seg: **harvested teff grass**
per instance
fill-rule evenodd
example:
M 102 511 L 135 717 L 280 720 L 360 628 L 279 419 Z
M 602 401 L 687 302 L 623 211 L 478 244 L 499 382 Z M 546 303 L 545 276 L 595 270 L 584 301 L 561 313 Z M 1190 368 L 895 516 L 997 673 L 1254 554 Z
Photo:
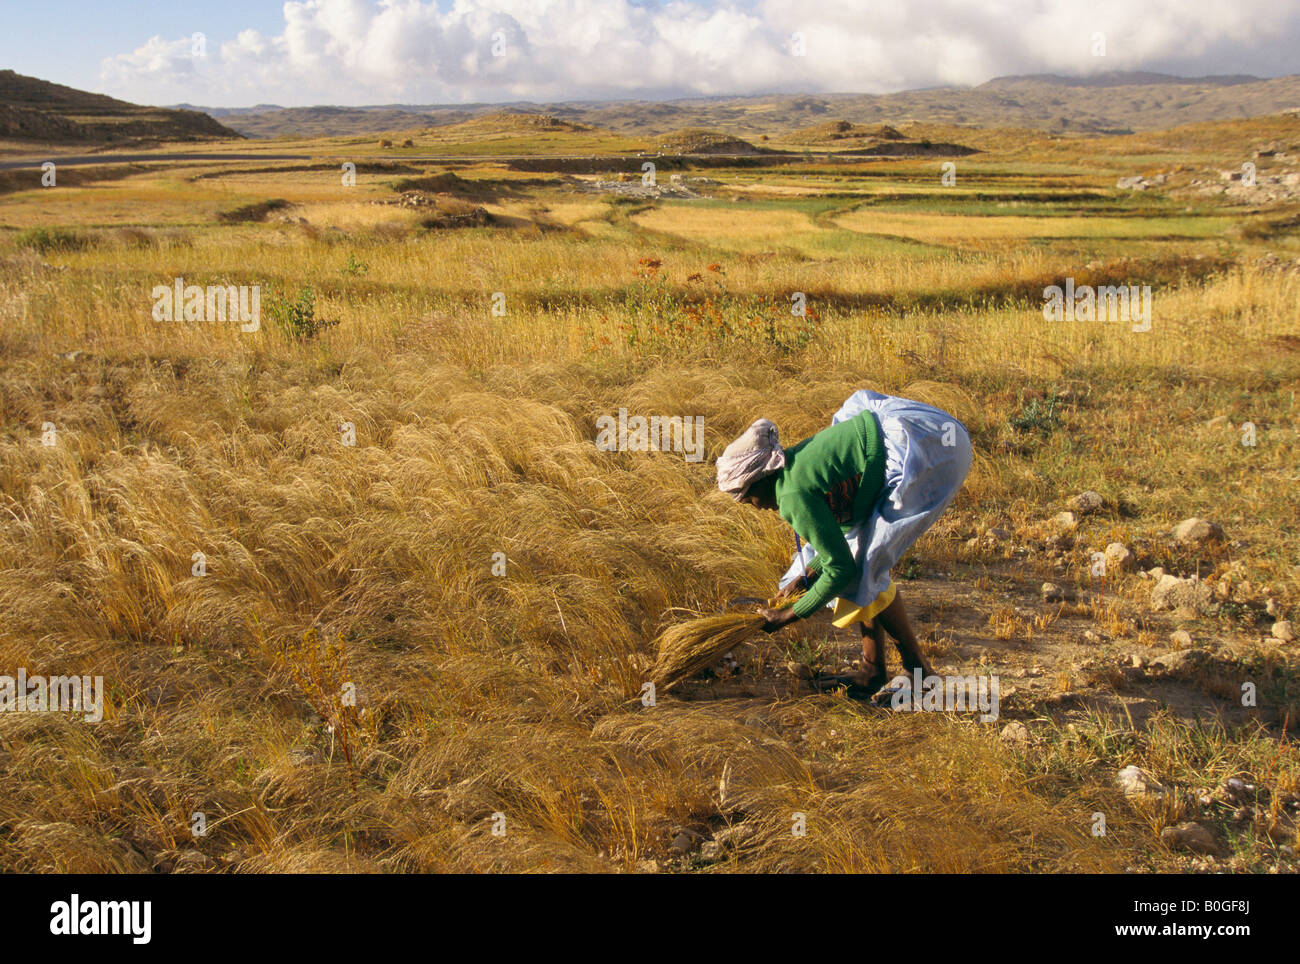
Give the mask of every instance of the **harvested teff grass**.
M 730 613 L 699 618 L 670 627 L 658 639 L 658 656 L 652 673 L 656 686 L 665 691 L 687 677 L 711 665 L 724 654 L 759 631 L 765 623 L 764 617 L 756 613 Z
M 759 613 L 736 612 L 705 616 L 675 625 L 664 631 L 657 640 L 658 655 L 653 671 L 653 678 L 657 687 L 666 691 L 682 680 L 711 665 L 727 652 L 744 642 L 760 630 L 767 620 Z M 783 600 L 778 609 L 793 604 L 798 595 Z

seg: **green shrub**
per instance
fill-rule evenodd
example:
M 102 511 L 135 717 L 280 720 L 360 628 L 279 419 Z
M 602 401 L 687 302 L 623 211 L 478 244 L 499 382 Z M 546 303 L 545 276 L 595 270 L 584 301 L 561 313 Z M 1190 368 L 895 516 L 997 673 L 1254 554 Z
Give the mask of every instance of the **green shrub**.
M 347 262 L 340 269 L 340 273 L 345 277 L 361 277 L 368 273 L 371 265 L 367 262 L 358 260 L 354 254 L 350 252 Z
M 1045 402 L 1036 396 L 1027 403 L 1023 403 L 1020 412 L 1009 419 L 1009 426 L 1019 431 L 1036 431 L 1049 435 L 1062 421 L 1057 409 L 1058 401 L 1055 397 Z
M 327 328 L 338 324 L 337 320 L 326 321 L 316 317 L 315 292 L 311 287 L 303 287 L 295 300 L 278 293 L 272 293 L 267 306 L 267 314 L 274 327 L 291 338 L 300 341 L 310 340 Z
M 59 228 L 48 229 L 44 228 L 31 228 L 20 233 L 15 240 L 19 248 L 32 249 L 43 255 L 53 251 L 80 251 L 89 245 L 89 239 L 70 230 Z

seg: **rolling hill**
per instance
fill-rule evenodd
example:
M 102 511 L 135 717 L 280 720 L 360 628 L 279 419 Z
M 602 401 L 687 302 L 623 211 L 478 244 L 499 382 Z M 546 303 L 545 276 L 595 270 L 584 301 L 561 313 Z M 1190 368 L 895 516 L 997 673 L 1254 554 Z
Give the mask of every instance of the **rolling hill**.
M 16 73 L 11 70 L 0 70 L 0 140 L 118 146 L 159 141 L 196 141 L 244 137 L 201 111 L 142 106 Z
M 859 125 L 899 124 L 908 121 L 975 126 L 1023 127 L 1051 132 L 1102 133 L 1161 129 L 1183 124 L 1266 115 L 1300 107 L 1300 75 L 1263 79 L 1240 75 L 1188 78 L 1160 74 L 1116 72 L 1077 78 L 1046 74 L 995 78 L 974 88 L 946 87 L 886 94 L 788 94 L 650 101 L 537 103 L 287 108 L 263 105 L 254 108 L 213 110 L 230 127 L 252 137 L 349 135 L 459 123 L 485 114 L 513 111 L 538 113 L 627 135 L 660 136 L 685 128 L 703 128 L 741 137 L 790 133 L 840 119 Z

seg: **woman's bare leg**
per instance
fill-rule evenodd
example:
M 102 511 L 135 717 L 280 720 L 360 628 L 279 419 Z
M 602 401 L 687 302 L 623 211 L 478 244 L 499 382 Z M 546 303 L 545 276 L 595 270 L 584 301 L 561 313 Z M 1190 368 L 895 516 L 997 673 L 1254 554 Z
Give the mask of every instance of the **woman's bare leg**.
M 866 687 L 874 693 L 882 687 L 886 681 L 887 671 L 885 648 L 885 632 L 878 620 L 861 624 L 863 660 L 862 669 L 858 676 L 860 684 Z
M 919 666 L 924 677 L 933 675 L 932 667 L 922 653 L 917 639 L 911 627 L 902 598 L 901 593 L 896 591 L 895 597 L 889 605 L 877 615 L 875 622 L 882 625 L 894 639 L 905 668 L 910 673 Z

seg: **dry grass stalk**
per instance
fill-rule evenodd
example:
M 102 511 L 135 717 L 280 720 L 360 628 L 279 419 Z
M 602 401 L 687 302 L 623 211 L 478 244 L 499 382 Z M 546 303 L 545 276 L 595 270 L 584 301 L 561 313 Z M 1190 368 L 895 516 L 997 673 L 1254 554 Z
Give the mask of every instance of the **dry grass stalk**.
M 756 613 L 728 613 L 695 619 L 669 627 L 657 640 L 658 656 L 653 671 L 653 678 L 659 690 L 667 690 L 689 676 L 711 665 L 726 653 L 760 631 L 765 622 L 764 616 Z
M 705 616 L 675 625 L 664 631 L 657 640 L 658 655 L 653 671 L 653 678 L 658 689 L 666 690 L 699 671 L 710 666 L 726 653 L 758 633 L 767 620 L 759 613 L 736 612 Z M 783 600 L 778 609 L 792 604 L 801 593 Z

